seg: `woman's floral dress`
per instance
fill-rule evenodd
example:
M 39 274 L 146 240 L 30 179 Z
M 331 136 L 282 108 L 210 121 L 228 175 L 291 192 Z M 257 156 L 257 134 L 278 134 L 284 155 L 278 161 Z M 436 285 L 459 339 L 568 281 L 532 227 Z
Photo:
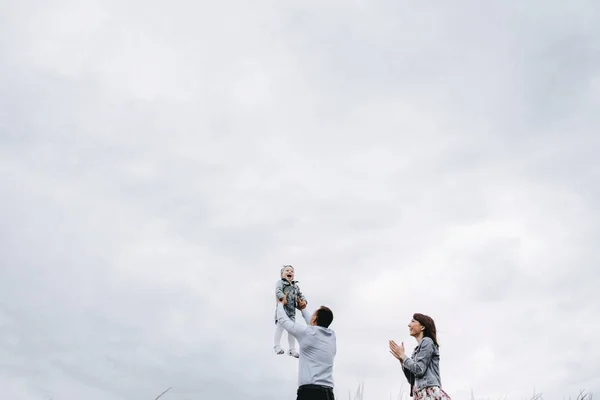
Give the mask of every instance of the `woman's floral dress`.
M 432 387 L 427 387 L 417 391 L 415 388 L 413 395 L 413 400 L 451 400 L 450 396 L 443 391 L 440 387 L 434 386 L 430 386 Z

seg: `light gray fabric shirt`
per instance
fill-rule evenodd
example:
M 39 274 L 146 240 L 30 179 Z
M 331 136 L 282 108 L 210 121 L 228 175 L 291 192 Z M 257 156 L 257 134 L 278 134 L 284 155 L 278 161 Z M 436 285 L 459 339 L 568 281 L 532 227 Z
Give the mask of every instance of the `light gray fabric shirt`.
M 299 362 L 298 385 L 313 384 L 318 385 L 327 386 L 333 389 L 334 385 L 333 374 L 333 364 L 337 349 L 335 332 L 331 329 L 318 326 L 313 326 L 309 325 L 311 316 L 306 309 L 302 310 L 302 315 L 306 321 L 306 325 L 297 323 L 288 317 L 281 303 L 277 303 L 277 316 L 278 324 L 282 326 L 287 332 L 295 337 L 299 344 Z

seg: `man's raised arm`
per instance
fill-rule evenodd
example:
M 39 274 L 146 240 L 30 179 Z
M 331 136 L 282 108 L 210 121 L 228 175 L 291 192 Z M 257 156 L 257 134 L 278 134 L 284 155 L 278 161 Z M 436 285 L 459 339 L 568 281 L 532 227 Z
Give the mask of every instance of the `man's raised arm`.
M 310 325 L 310 321 L 312 317 L 312 316 L 307 310 L 305 306 L 301 311 L 301 313 L 303 317 L 306 322 L 307 325 Z
M 291 320 L 289 318 L 285 312 L 282 302 L 278 302 L 277 307 L 277 323 L 281 326 L 289 333 L 293 336 L 297 338 L 297 339 L 305 334 L 306 326 L 298 324 Z

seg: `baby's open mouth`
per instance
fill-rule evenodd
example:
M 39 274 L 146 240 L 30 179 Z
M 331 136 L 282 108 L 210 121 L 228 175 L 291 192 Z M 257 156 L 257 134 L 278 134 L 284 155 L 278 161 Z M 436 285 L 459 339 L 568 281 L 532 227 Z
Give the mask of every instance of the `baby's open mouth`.
M 292 274 L 288 274 L 287 277 L 291 279 L 293 275 Z

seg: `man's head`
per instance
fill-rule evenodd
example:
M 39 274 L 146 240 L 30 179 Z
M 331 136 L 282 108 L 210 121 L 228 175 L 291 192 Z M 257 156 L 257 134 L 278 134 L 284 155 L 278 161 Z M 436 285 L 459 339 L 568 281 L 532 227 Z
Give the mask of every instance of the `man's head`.
M 326 328 L 332 323 L 333 319 L 333 313 L 327 306 L 322 306 L 314 312 L 312 316 L 310 321 L 310 325 L 314 326 L 318 326 Z
M 294 268 L 290 265 L 284 265 L 282 269 L 281 270 L 281 278 L 284 279 L 288 280 L 291 283 L 294 277 Z

